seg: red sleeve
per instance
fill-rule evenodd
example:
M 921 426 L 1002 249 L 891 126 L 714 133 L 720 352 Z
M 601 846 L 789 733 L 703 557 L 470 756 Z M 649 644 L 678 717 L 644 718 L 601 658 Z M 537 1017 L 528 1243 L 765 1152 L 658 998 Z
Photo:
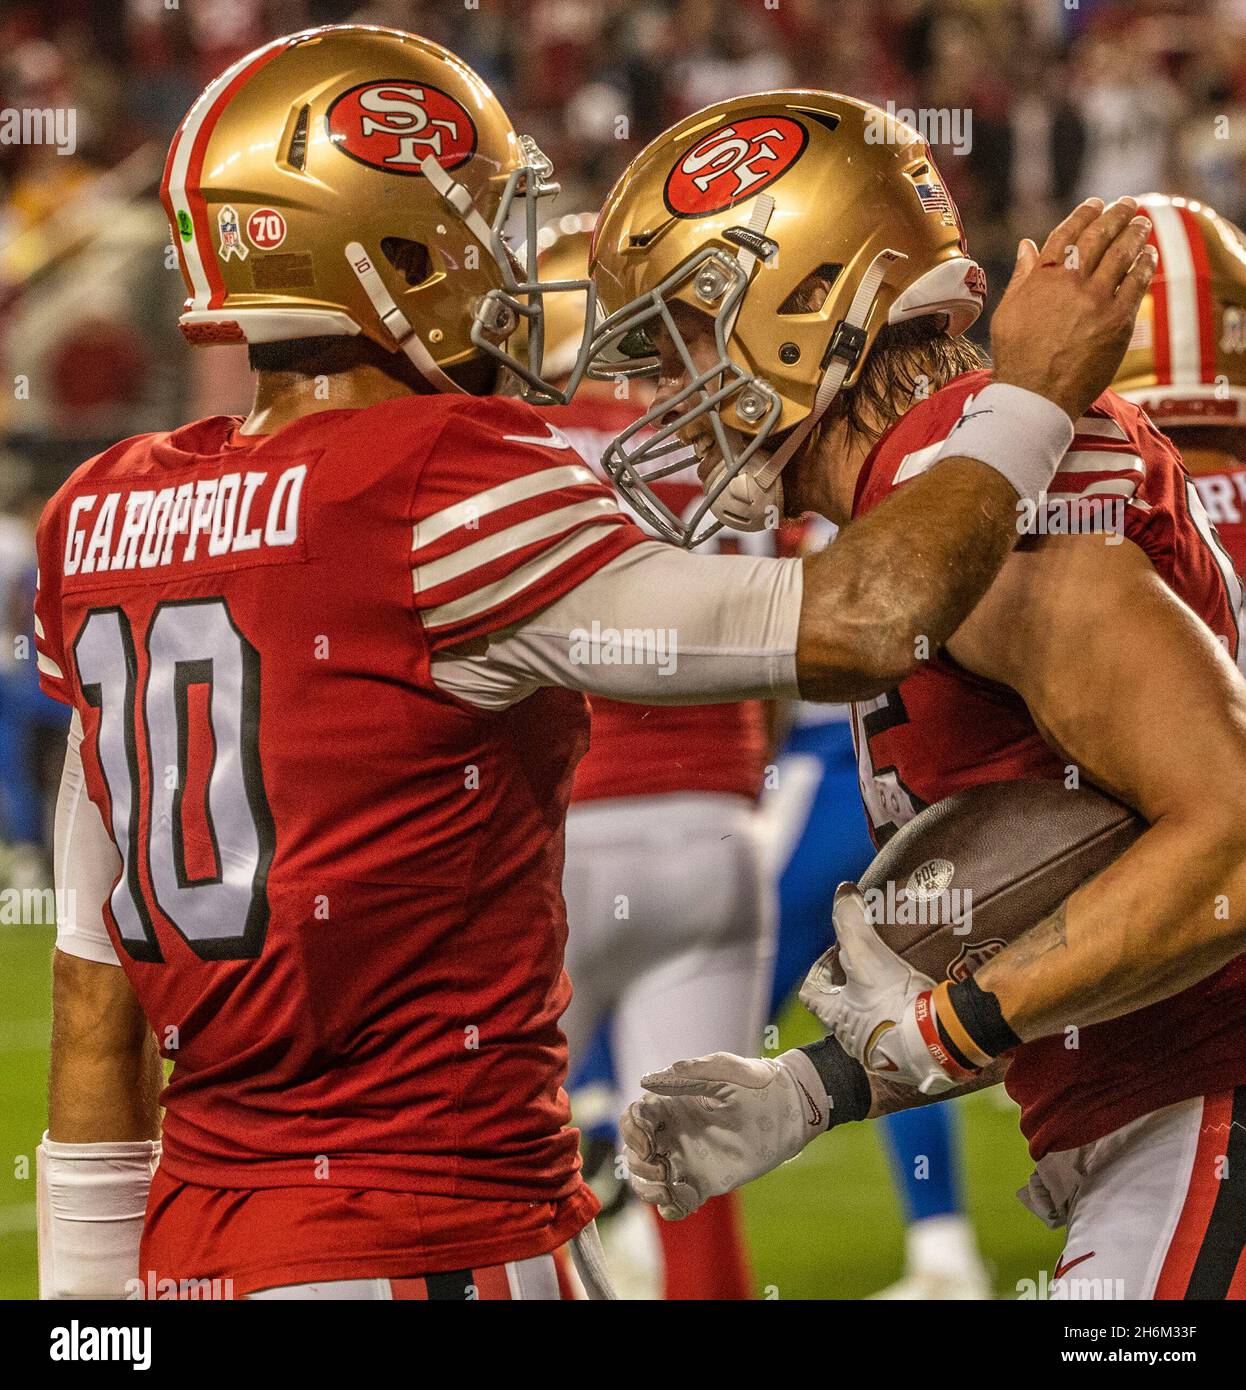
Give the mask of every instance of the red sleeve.
M 519 622 L 570 591 L 619 554 L 646 537 L 623 513 L 613 492 L 597 479 L 563 435 L 535 410 L 519 403 L 493 399 L 451 415 L 421 472 L 415 497 L 412 563 L 414 601 L 434 652 Z
M 59 520 L 58 498 L 53 498 L 44 511 L 37 532 L 37 583 L 35 601 L 35 639 L 39 684 L 44 693 L 65 704 L 72 704 L 71 686 L 68 678 L 69 666 L 64 648 L 61 591 L 62 528 Z
M 1135 497 L 1143 483 L 1146 471 L 1139 444 L 1123 422 L 1117 419 L 1104 405 L 1096 404 L 1076 422 L 1074 438 L 1060 465 L 1047 493 L 1048 501 L 1087 502 L 1093 498 L 1121 500 L 1122 505 Z
M 1126 507 L 1139 491 L 1146 473 L 1139 442 L 1120 414 L 1120 402 L 1106 394 L 1075 423 L 1075 435 L 1045 495 L 1049 515 L 1058 512 L 1070 517 L 1076 512 L 1076 524 L 1089 531 L 1100 529 L 1105 520 L 1113 524 L 1116 509 L 1124 513 L 1128 521 L 1134 514 Z M 961 413 L 967 399 L 990 383 L 988 371 L 963 374 L 930 398 L 912 407 L 876 444 L 867 459 L 858 481 L 854 517 L 863 514 L 879 504 L 890 492 L 924 473 L 934 462 Z

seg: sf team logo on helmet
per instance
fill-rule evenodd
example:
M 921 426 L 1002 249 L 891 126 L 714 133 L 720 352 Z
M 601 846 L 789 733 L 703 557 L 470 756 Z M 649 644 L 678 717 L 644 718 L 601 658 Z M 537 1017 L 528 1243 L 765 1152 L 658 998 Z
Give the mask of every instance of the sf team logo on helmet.
M 328 137 L 335 147 L 359 162 L 390 172 L 418 176 L 422 162 L 431 155 L 448 172 L 470 161 L 477 147 L 477 130 L 468 112 L 457 100 L 434 86 L 392 79 L 369 82 L 349 89 L 334 100 L 327 113 Z
M 801 123 L 788 117 L 749 117 L 718 127 L 690 149 L 670 171 L 664 191 L 665 206 L 678 217 L 701 217 L 721 212 L 759 193 L 793 167 L 808 144 L 808 133 Z

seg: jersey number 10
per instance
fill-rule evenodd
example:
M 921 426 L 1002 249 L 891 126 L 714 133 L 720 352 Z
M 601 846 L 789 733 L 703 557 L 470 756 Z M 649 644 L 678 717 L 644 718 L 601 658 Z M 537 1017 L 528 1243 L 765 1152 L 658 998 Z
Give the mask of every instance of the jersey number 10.
M 125 951 L 137 961 L 163 961 L 153 921 L 153 904 L 201 959 L 215 960 L 254 958 L 262 948 L 268 921 L 267 880 L 276 834 L 261 775 L 259 751 L 259 655 L 235 625 L 223 598 L 160 603 L 146 628 L 147 676 L 140 696 L 134 631 L 127 615 L 119 606 L 91 609 L 73 646 L 78 679 L 86 701 L 98 711 L 97 755 L 111 806 L 111 832 L 125 867 L 109 901 Z M 205 687 L 212 752 L 202 815 L 215 857 L 215 873 L 192 878 L 187 868 L 183 795 L 187 780 L 191 733 L 190 690 L 197 684 Z M 151 902 L 140 867 L 145 860 Z

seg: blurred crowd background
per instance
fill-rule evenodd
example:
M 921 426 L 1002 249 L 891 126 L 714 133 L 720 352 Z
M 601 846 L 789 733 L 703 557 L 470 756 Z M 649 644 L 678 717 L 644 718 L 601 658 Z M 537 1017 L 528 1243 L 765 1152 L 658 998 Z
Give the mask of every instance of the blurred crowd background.
M 276 34 L 318 23 L 352 20 L 394 25 L 437 39 L 461 54 L 494 85 L 519 130 L 533 134 L 552 159 L 566 192 L 559 212 L 595 207 L 627 160 L 674 118 L 731 94 L 793 84 L 833 89 L 895 108 L 959 113 L 958 139 L 934 153 L 961 208 L 971 250 L 999 290 L 1019 235 L 1040 233 L 1081 196 L 1166 191 L 1201 196 L 1235 221 L 1246 217 L 1246 0 L 387 0 L 361 5 L 323 0 L 6 0 L 0 4 L 0 790 L 0 877 L 35 873 L 46 821 L 45 747 L 63 712 L 38 694 L 29 644 L 33 525 L 43 502 L 77 463 L 119 437 L 246 405 L 245 359 L 237 350 L 186 351 L 175 326 L 183 290 L 156 191 L 168 139 L 202 86 L 237 57 Z M 54 145 L 5 143 L 4 114 L 32 108 L 72 113 L 75 150 L 62 155 Z

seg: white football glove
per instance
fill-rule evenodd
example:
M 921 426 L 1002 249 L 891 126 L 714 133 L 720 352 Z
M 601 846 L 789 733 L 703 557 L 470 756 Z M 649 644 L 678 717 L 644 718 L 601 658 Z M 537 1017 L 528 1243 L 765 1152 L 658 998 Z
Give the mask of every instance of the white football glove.
M 843 1049 L 870 1070 L 926 1094 L 936 1094 L 959 1084 L 937 1058 L 921 1029 L 923 1021 L 931 1033 L 929 1001 L 935 982 L 906 963 L 882 941 L 870 920 L 867 904 L 856 884 L 842 883 L 834 898 L 833 919 L 838 947 L 838 962 L 847 983 L 833 983 L 834 947 L 815 962 L 800 991 L 800 1000 L 837 1038 Z
M 803 1051 L 791 1050 L 774 1059 L 747 1058 L 721 1052 L 702 1058 L 680 1061 L 665 1070 L 644 1076 L 641 1083 L 650 1094 L 631 1104 L 619 1121 L 633 1190 L 643 1200 L 657 1207 L 664 1218 L 675 1220 L 692 1214 L 708 1199 L 736 1189 L 796 1156 L 813 1138 L 827 1130 L 831 1113 L 823 1083 L 812 1061 Z

